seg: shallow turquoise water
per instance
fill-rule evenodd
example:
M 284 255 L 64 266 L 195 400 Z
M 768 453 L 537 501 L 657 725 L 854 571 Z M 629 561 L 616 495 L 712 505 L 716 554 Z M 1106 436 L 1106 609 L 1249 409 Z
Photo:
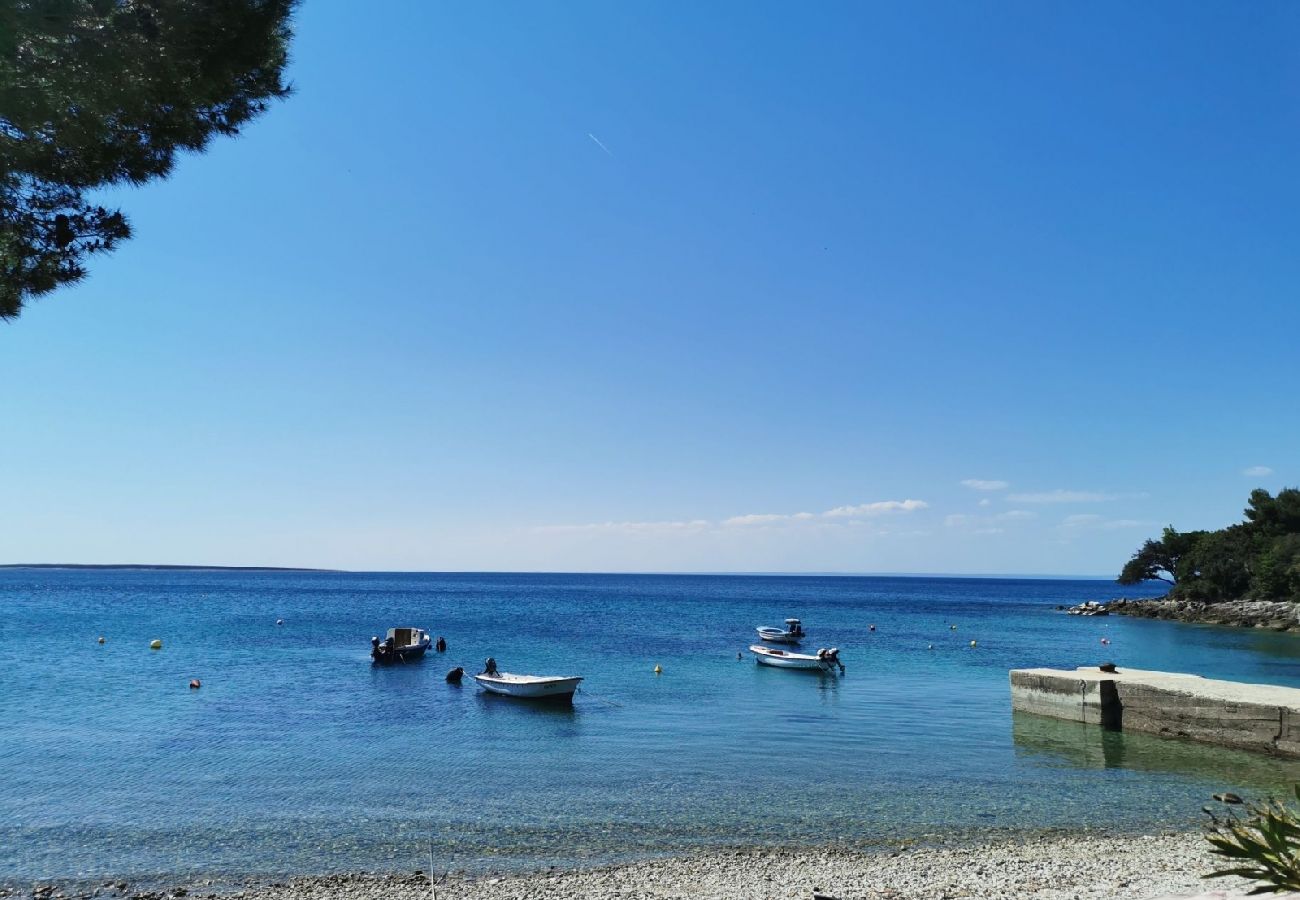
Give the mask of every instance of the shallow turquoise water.
M 426 868 L 430 842 L 439 866 L 474 869 L 598 862 L 711 845 L 893 840 L 955 830 L 1044 828 L 1094 824 L 1133 829 L 1191 825 L 1211 792 L 1276 790 L 1300 775 L 1295 765 L 1148 737 L 1114 734 L 1009 712 L 1007 670 L 1025 665 L 1074 666 L 1110 659 L 1125 665 L 1300 686 L 1300 640 L 1296 636 L 1135 620 L 1066 618 L 1054 606 L 1115 595 L 1106 582 L 992 579 L 322 574 L 11 570 L 0 579 L 0 879 L 121 873 L 272 872 Z M 507 670 L 583 674 L 588 678 L 572 709 L 537 707 L 443 682 L 451 665 L 476 671 L 490 654 Z M 838 645 L 849 672 L 842 680 L 757 667 L 743 652 L 757 624 L 778 623 L 789 614 L 802 616 L 813 646 Z M 394 624 L 416 624 L 446 636 L 451 649 L 416 665 L 376 671 L 368 663 L 368 638 Z

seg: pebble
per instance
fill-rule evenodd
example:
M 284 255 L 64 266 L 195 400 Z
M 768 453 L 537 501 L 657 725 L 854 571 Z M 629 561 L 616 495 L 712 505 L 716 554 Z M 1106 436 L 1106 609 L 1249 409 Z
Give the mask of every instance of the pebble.
M 1217 867 L 1200 833 L 1124 836 L 1095 832 L 1072 836 L 1034 836 L 972 846 L 898 846 L 869 850 L 822 847 L 799 849 L 775 848 L 732 848 L 615 866 L 567 870 L 539 863 L 539 871 L 523 874 L 452 875 L 435 886 L 438 900 L 472 897 L 476 900 L 578 900 L 612 897 L 664 900 L 807 900 L 815 894 L 845 900 L 933 900 L 939 898 L 1054 900 L 1152 900 L 1170 897 L 1239 898 L 1249 885 L 1233 878 L 1205 882 L 1200 875 Z M 409 871 L 395 874 L 355 873 L 260 880 L 216 879 L 225 900 L 431 900 L 429 877 Z M 49 898 L 57 887 L 44 883 L 16 893 L 0 884 L 0 898 Z M 183 886 L 166 891 L 136 894 L 142 900 L 186 896 Z

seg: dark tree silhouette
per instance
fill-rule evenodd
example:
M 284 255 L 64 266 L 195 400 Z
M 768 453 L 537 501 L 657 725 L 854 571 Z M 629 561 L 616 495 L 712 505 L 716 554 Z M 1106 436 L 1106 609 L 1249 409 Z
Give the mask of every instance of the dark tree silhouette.
M 123 213 L 96 204 L 85 196 L 96 189 L 121 184 L 139 184 L 168 175 L 179 151 L 202 151 L 214 136 L 238 134 L 240 127 L 290 91 L 283 80 L 295 0 L 0 0 L 0 319 L 16 316 L 28 300 L 84 277 L 86 256 L 110 250 L 131 233 Z

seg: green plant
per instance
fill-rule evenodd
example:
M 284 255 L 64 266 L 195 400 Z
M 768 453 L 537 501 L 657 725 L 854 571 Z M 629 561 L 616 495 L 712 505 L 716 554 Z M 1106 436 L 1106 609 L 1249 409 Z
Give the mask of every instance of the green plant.
M 1258 894 L 1300 890 L 1300 812 L 1279 800 L 1271 798 L 1265 801 L 1244 803 L 1244 817 L 1231 808 L 1226 815 L 1220 816 L 1208 807 L 1204 809 L 1211 821 L 1206 830 L 1206 837 L 1212 847 L 1211 853 L 1234 862 L 1232 867 L 1210 872 L 1205 878 L 1236 876 L 1260 883 L 1248 893 Z M 1242 799 L 1233 794 L 1218 794 L 1215 799 L 1231 805 L 1243 804 Z M 1296 799 L 1300 802 L 1300 784 L 1293 789 Z

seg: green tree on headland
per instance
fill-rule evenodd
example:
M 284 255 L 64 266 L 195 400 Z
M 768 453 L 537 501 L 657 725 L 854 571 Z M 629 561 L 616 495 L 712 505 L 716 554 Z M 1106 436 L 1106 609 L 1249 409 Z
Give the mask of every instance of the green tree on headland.
M 124 184 L 139 185 L 170 173 L 178 151 L 202 151 L 215 135 L 232 135 L 290 89 L 282 80 L 291 33 L 290 18 L 297 0 L 0 0 L 0 318 L 14 318 L 28 300 L 85 277 L 85 257 L 109 250 L 131 234 L 123 213 L 94 203 L 85 195 L 101 188 Z
M 1286 487 L 1275 496 L 1260 488 L 1252 492 L 1244 513 L 1245 521 L 1216 531 L 1179 532 L 1168 526 L 1159 540 L 1147 540 L 1123 568 L 1118 580 L 1123 585 L 1158 579 L 1171 583 L 1171 597 L 1212 602 L 1246 598 L 1261 600 L 1300 600 L 1300 490 Z
M 1179 533 L 1171 526 L 1167 526 L 1159 540 L 1148 539 L 1123 568 L 1118 580 L 1122 584 L 1134 584 L 1148 580 L 1163 580 L 1172 585 L 1177 584 L 1180 574 L 1180 563 L 1206 533 L 1202 531 Z

